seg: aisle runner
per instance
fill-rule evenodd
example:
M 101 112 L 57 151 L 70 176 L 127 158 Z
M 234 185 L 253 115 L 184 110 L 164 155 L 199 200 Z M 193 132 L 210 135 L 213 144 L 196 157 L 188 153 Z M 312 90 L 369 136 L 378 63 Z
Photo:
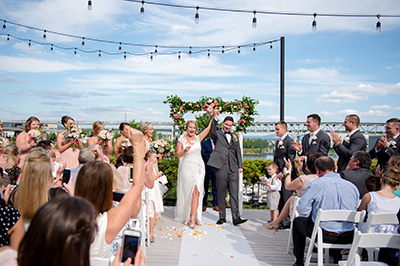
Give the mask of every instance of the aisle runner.
M 224 223 L 222 227 L 215 224 L 218 219 L 218 212 L 213 211 L 210 207 L 206 212 L 203 212 L 203 226 L 197 226 L 195 230 L 186 227 L 188 234 L 182 236 L 182 240 L 179 263 L 180 266 L 211 265 L 250 265 L 255 266 L 260 265 L 256 257 L 246 239 L 238 227 L 234 226 L 231 222 L 231 214 L 230 209 L 226 209 L 227 219 L 229 223 Z

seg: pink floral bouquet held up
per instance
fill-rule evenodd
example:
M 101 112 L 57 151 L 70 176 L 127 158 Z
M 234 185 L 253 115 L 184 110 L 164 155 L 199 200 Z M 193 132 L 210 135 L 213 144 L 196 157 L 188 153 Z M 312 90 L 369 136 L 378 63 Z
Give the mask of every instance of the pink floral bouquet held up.
M 128 147 L 128 146 L 132 146 L 132 145 L 129 140 L 130 139 L 124 139 L 124 141 L 123 139 L 118 147 L 118 149 L 122 150 Z
M 3 151 L 4 147 L 10 144 L 9 143 L 9 142 L 7 138 L 0 137 L 0 151 Z
M 101 130 L 100 131 L 97 136 L 98 138 L 104 141 L 112 140 L 112 139 L 114 136 L 115 135 L 110 132 L 104 129 L 103 129 Z
M 173 158 L 174 154 L 174 150 L 173 146 L 171 142 L 166 140 L 156 140 L 150 144 L 150 149 L 151 149 L 157 154 L 163 154 L 165 158 L 169 160 Z
M 45 139 L 43 133 L 38 130 L 34 129 L 30 130 L 29 130 L 27 134 L 29 139 L 29 140 L 33 141 L 38 142 Z

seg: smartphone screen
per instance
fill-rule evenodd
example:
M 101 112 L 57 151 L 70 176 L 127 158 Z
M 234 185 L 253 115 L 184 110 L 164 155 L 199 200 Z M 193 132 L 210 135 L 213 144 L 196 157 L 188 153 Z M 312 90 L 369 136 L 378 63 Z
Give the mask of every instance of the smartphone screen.
M 133 182 L 133 167 L 131 164 L 129 171 L 130 171 L 129 174 L 129 181 L 132 182 Z
M 132 258 L 132 264 L 134 264 L 134 259 L 136 255 L 136 253 L 140 243 L 140 231 L 126 230 L 125 229 L 123 237 L 122 250 L 121 262 L 125 262 L 128 258 Z M 131 235 L 128 233 L 133 232 L 137 234 L 135 235 Z
M 70 170 L 68 169 L 64 169 L 63 172 L 63 176 L 62 181 L 63 185 L 64 183 L 68 183 L 70 179 Z

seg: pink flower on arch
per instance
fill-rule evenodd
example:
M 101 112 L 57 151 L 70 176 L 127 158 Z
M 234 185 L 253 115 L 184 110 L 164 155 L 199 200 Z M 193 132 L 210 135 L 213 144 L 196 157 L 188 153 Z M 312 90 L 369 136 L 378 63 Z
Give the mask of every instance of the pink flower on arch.
M 196 108 L 200 108 L 200 107 L 197 103 L 195 106 Z
M 179 117 L 179 115 L 177 114 L 175 114 L 173 115 L 174 119 L 178 119 Z
M 207 105 L 206 103 L 203 108 L 206 109 L 209 107 L 208 103 Z
M 179 109 L 180 113 L 181 112 L 183 111 L 183 107 L 182 105 Z
M 242 103 L 238 102 L 237 104 L 240 108 L 242 105 Z
M 246 120 L 244 119 L 239 120 L 241 121 L 241 123 L 245 124 L 246 122 Z
M 243 106 L 247 109 L 249 109 L 251 107 L 248 105 Z
M 225 106 L 228 106 L 228 103 L 225 103 Z

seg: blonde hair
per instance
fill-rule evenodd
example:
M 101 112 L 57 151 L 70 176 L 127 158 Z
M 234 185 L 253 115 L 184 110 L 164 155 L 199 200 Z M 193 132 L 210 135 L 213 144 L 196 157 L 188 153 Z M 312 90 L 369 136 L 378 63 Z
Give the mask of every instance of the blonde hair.
M 104 125 L 101 121 L 95 121 L 93 124 L 92 128 L 91 133 L 93 136 L 97 136 L 97 135 L 100 131 Z
M 16 165 L 17 163 L 14 158 L 14 156 L 19 155 L 21 152 L 20 148 L 13 144 L 9 144 L 4 148 L 3 153 L 4 154 L 8 157 L 7 158 L 5 165 L 5 169 L 9 169 Z
M 188 125 L 192 123 L 193 124 L 194 124 L 196 128 L 196 132 L 198 130 L 198 126 L 197 122 L 193 120 L 189 120 L 189 122 L 188 120 L 185 126 L 185 130 L 189 129 L 188 128 Z
M 31 220 L 40 207 L 49 201 L 49 184 L 52 177 L 52 169 L 50 156 L 47 152 L 43 152 L 43 149 L 35 148 L 28 155 L 25 160 L 20 180 L 20 185 L 16 197 L 16 207 L 24 220 Z
M 384 174 L 382 177 L 383 178 L 382 182 L 394 188 L 400 184 L 400 169 L 396 167 L 390 167 Z
M 122 192 L 123 182 L 123 180 L 121 176 L 115 167 L 116 166 L 110 165 L 113 171 L 113 183 L 112 188 L 113 186 L 113 191 Z
M 142 122 L 141 126 L 140 127 L 141 132 L 144 134 L 148 132 L 151 128 L 153 125 L 149 122 Z

